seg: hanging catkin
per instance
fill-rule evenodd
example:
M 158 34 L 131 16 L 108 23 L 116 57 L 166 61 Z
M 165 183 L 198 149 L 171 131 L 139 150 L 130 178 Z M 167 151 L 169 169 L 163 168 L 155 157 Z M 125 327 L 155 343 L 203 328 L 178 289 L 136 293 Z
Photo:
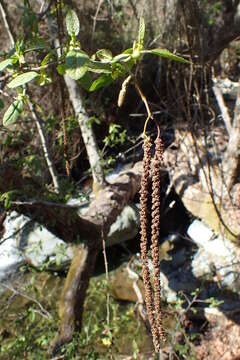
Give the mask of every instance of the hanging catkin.
M 152 163 L 152 224 L 151 229 L 152 251 L 152 257 L 154 273 L 153 275 L 154 295 L 154 302 L 156 323 L 161 340 L 165 340 L 165 336 L 162 324 L 161 294 L 160 274 L 159 251 L 159 244 L 160 222 L 160 185 L 161 167 L 163 163 L 163 144 L 161 138 L 157 137 L 155 141 L 155 154 Z
M 140 205 L 141 209 L 140 212 L 141 234 L 141 250 L 142 270 L 142 274 L 144 283 L 145 295 L 145 300 L 147 312 L 152 334 L 154 347 L 156 352 L 159 352 L 160 348 L 158 327 L 157 327 L 154 316 L 154 312 L 152 290 L 150 279 L 150 275 L 148 263 L 147 248 L 147 241 L 148 219 L 148 199 L 149 189 L 150 171 L 151 161 L 152 153 L 151 155 L 152 146 L 150 138 L 146 137 L 144 140 L 144 146 L 143 171 L 141 180 L 140 201 Z

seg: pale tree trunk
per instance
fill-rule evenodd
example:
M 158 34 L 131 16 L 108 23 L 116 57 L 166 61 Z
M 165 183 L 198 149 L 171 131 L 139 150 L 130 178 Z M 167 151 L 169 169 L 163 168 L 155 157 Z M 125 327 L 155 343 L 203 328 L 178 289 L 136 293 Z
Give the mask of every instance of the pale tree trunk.
M 225 180 L 228 190 L 230 190 L 236 181 L 240 181 L 236 178 L 239 177 L 240 163 L 240 80 L 239 82 L 238 92 L 237 96 L 232 125 L 229 135 L 229 139 L 227 148 L 224 154 L 223 161 L 223 169 L 225 177 Z
M 30 99 L 29 97 L 28 103 L 32 116 L 33 119 L 36 125 L 39 135 L 45 160 L 47 164 L 49 172 L 51 176 L 54 187 L 54 191 L 59 194 L 59 185 L 56 171 L 52 160 L 49 151 L 43 127 L 41 123 L 41 121 L 38 117 L 37 113 L 35 112 L 34 107 Z M 14 47 L 15 43 L 15 37 L 12 30 L 6 6 L 2 0 L 0 0 L 0 9 L 4 22 L 5 27 L 10 39 L 11 47 Z
M 74 110 L 77 117 L 86 149 L 91 169 L 93 178 L 95 184 L 104 185 L 105 181 L 104 180 L 104 175 L 99 154 L 98 146 L 96 140 L 89 118 L 83 105 L 83 102 L 79 87 L 77 82 L 69 77 L 70 76 L 65 75 L 64 78 Z

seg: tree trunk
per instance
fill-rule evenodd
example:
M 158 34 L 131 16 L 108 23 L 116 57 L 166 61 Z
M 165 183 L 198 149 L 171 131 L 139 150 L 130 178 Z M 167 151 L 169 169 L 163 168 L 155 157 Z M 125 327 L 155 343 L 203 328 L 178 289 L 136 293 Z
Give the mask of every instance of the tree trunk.
M 94 183 L 101 186 L 105 184 L 104 175 L 103 170 L 101 164 L 101 160 L 98 147 L 94 133 L 91 125 L 90 120 L 84 107 L 81 93 L 77 82 L 69 77 L 68 75 L 65 75 L 64 78 L 66 86 L 68 90 L 69 96 L 73 106 L 75 114 L 78 120 L 79 126 L 80 127 L 84 143 L 87 153 L 92 173 Z
M 78 248 L 73 259 L 65 281 L 65 284 L 60 298 L 59 307 L 59 321 L 60 319 L 59 333 L 54 340 L 51 347 L 53 355 L 57 353 L 62 345 L 70 341 L 75 330 L 81 330 L 82 322 L 83 309 L 86 293 L 90 279 L 94 270 L 95 263 L 98 251 L 97 247 L 91 247 L 84 245 Z
M 238 93 L 235 106 L 233 123 L 230 131 L 228 145 L 224 155 L 222 163 L 223 165 L 223 170 L 228 191 L 231 190 L 232 186 L 234 185 L 236 181 L 240 181 L 239 173 L 240 167 L 240 80 L 239 82 Z

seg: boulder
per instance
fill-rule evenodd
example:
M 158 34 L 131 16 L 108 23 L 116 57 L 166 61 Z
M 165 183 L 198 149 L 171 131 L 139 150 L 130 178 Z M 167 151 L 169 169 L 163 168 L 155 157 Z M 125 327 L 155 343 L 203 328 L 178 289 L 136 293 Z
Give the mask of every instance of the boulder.
M 5 231 L 0 241 L 0 281 L 2 280 L 15 271 L 20 265 L 24 263 L 24 257 L 22 253 L 18 248 L 16 242 L 16 235 L 19 231 L 19 226 L 21 223 L 19 216 L 16 212 L 11 212 L 6 218 L 4 222 L 4 227 Z
M 18 268 L 20 264 L 27 263 L 39 268 L 46 264 L 51 265 L 54 270 L 63 270 L 70 262 L 73 256 L 73 248 L 51 233 L 44 226 L 32 221 L 28 216 L 21 215 L 14 211 L 13 211 L 5 218 L 4 225 L 5 231 L 1 240 L 0 251 L 0 277 L 5 277 Z
M 37 268 L 47 267 L 49 269 L 56 271 L 63 271 L 68 267 L 74 255 L 75 246 L 67 244 L 61 239 L 55 236 L 43 226 L 33 221 L 28 217 L 20 214 L 15 211 L 11 211 L 7 216 L 3 225 L 5 230 L 0 243 L 0 279 L 7 276 L 22 264 L 27 263 Z M 106 242 L 107 246 L 111 246 L 125 241 L 134 238 L 137 234 L 139 230 L 139 209 L 135 204 L 125 206 L 123 210 L 111 227 Z M 83 214 L 88 206 L 85 201 L 83 206 L 80 200 L 75 200 L 74 205 L 79 205 L 79 213 Z
M 239 246 L 227 239 L 215 234 L 210 228 L 201 221 L 195 219 L 188 229 L 188 234 L 192 240 L 199 247 L 192 261 L 192 271 L 195 276 L 209 281 L 214 281 L 218 283 L 220 287 L 224 287 L 240 295 L 240 274 L 239 263 L 240 251 Z

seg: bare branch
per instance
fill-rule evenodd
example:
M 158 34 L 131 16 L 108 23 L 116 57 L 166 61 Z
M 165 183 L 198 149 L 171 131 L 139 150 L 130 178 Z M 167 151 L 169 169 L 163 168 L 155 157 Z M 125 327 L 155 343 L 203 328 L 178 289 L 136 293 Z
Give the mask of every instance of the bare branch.
M 223 120 L 225 124 L 226 129 L 229 135 L 230 135 L 232 127 L 231 123 L 231 119 L 229 115 L 228 108 L 226 107 L 222 93 L 220 89 L 216 84 L 214 87 L 213 85 L 213 91 L 217 101 L 219 107 L 222 115 Z
M 40 311 L 35 311 L 45 318 L 50 319 L 48 318 L 52 318 L 51 314 L 45 309 L 44 308 L 41 303 L 37 300 L 33 298 L 19 290 L 9 286 L 6 284 L 1 282 L 0 285 L 1 286 L 9 290 L 15 294 L 16 295 L 18 295 L 36 304 L 40 309 Z
M 3 1 L 4 0 L 0 0 L 0 9 L 4 23 L 5 28 L 8 34 L 11 45 L 11 47 L 14 47 L 15 45 L 14 35 L 13 30 L 10 23 L 8 13 L 5 5 Z
M 44 131 L 42 124 L 42 123 L 34 109 L 34 105 L 32 103 L 30 99 L 28 99 L 28 105 L 32 115 L 32 117 L 37 127 L 41 142 L 44 155 L 44 157 L 46 161 L 50 175 L 51 175 L 54 187 L 54 191 L 57 193 L 61 192 L 60 191 L 59 185 L 55 168 L 49 154 L 49 152 Z

